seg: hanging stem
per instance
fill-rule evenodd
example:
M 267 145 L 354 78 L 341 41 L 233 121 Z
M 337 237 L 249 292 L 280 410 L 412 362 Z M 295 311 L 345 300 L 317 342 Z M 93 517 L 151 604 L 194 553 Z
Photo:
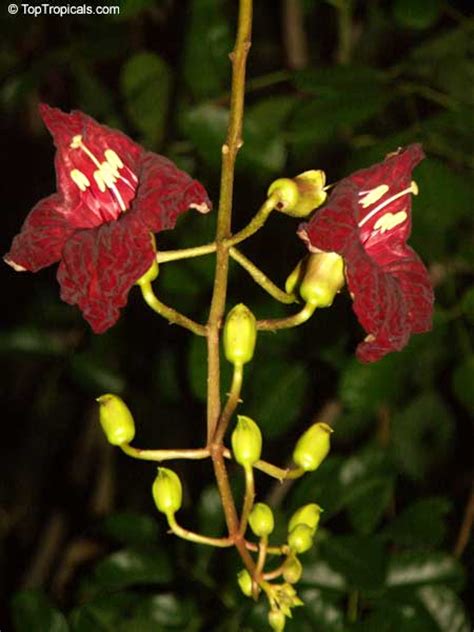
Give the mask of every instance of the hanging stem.
M 211 546 L 223 548 L 233 546 L 232 540 L 228 538 L 218 538 L 205 536 L 195 533 L 184 528 L 177 524 L 174 514 L 171 514 L 167 516 L 169 526 L 173 533 L 179 537 L 199 544 L 206 544 Z
M 313 304 L 307 303 L 299 313 L 288 317 L 276 319 L 266 319 L 257 321 L 257 330 L 275 331 L 281 329 L 289 328 L 305 323 L 312 315 L 316 308 Z
M 143 297 L 147 304 L 157 313 L 165 318 L 171 323 L 177 324 L 191 331 L 197 335 L 202 336 L 206 336 L 206 327 L 192 320 L 161 302 L 154 293 L 150 283 L 142 283 L 139 285 Z
M 245 473 L 245 493 L 243 507 L 240 522 L 240 534 L 244 536 L 247 526 L 249 515 L 252 509 L 255 497 L 255 489 L 253 469 L 252 466 L 247 466 L 244 471 Z
M 211 455 L 209 449 L 205 448 L 200 449 L 152 450 L 146 450 L 133 447 L 127 444 L 120 445 L 120 447 L 124 453 L 133 458 L 145 460 L 160 462 L 167 460 L 185 459 L 196 460 L 208 458 Z

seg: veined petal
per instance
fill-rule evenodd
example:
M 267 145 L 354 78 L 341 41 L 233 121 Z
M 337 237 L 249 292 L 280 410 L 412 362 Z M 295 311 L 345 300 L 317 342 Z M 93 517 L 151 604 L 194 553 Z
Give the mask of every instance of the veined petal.
M 118 320 L 121 308 L 126 304 L 129 291 L 133 285 L 149 268 L 155 256 L 149 231 L 130 214 L 118 220 L 94 229 L 78 231 L 66 244 L 58 271 L 57 277 L 61 287 L 61 298 L 70 304 L 79 306 L 95 333 L 102 333 L 112 326 Z
M 74 233 L 75 229 L 68 221 L 64 211 L 64 200 L 60 194 L 53 194 L 39 202 L 32 210 L 24 222 L 20 232 L 13 240 L 10 251 L 4 257 L 4 261 L 16 269 L 23 269 L 34 272 L 42 268 L 50 265 L 60 260 L 63 247 L 68 238 Z
M 186 173 L 177 168 L 171 161 L 162 156 L 147 151 L 143 159 L 139 176 L 139 184 L 136 197 L 132 204 L 131 213 L 135 214 L 152 232 L 156 232 L 174 227 L 179 216 L 190 208 L 195 208 L 200 212 L 205 213 L 212 209 L 212 205 L 204 188 L 198 181 L 194 180 Z

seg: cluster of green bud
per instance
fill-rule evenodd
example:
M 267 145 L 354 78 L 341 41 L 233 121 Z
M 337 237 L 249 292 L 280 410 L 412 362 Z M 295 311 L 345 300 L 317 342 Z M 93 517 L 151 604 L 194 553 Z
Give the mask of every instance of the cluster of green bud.
M 293 295 L 297 290 L 305 302 L 319 308 L 323 308 L 331 306 L 336 295 L 342 288 L 345 282 L 344 267 L 344 262 L 341 256 L 334 252 L 322 252 L 309 255 L 300 261 L 286 280 L 285 291 Z
M 155 504 L 158 510 L 168 516 L 173 515 L 181 508 L 182 502 L 182 487 L 181 482 L 177 474 L 173 471 L 167 468 L 159 467 L 158 472 L 152 487 L 152 493 Z
M 277 195 L 279 199 L 277 209 L 286 214 L 295 217 L 304 217 L 323 204 L 327 196 L 325 189 L 325 173 L 320 170 L 310 170 L 298 175 L 294 178 L 280 178 L 274 181 L 270 186 L 267 193 L 268 196 Z
M 321 422 L 313 425 L 301 436 L 296 445 L 293 454 L 293 459 L 296 464 L 305 471 L 313 471 L 317 469 L 327 455 L 330 449 L 330 436 L 333 431 L 331 427 L 325 423 Z
M 249 515 L 249 523 L 252 530 L 255 535 L 261 538 L 266 538 L 271 534 L 274 528 L 274 518 L 273 513 L 270 507 L 263 503 L 256 503 L 253 507 Z
M 228 314 L 224 325 L 223 338 L 224 352 L 227 360 L 235 365 L 240 366 L 249 362 L 253 358 L 256 341 L 257 332 L 256 319 L 252 312 L 243 304 L 237 304 Z
M 322 509 L 315 503 L 310 503 L 298 509 L 292 516 L 289 522 L 288 529 L 288 544 L 291 550 L 295 554 L 300 554 L 309 550 L 313 544 L 313 538 L 319 524 L 320 516 Z
M 118 396 L 111 394 L 105 394 L 95 399 L 99 404 L 99 419 L 103 430 L 109 443 L 115 446 L 119 446 L 130 443 L 133 439 L 135 435 L 135 425 L 133 417 L 129 409 L 123 400 Z
M 262 448 L 262 437 L 260 429 L 252 419 L 246 416 L 238 415 L 238 419 L 237 424 L 231 436 L 231 442 L 233 454 L 236 461 L 244 467 L 251 467 L 260 459 Z

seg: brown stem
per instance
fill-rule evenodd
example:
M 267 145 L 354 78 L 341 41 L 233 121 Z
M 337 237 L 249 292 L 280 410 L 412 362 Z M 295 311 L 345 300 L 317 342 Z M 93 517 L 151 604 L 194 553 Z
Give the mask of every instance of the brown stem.
M 300 0 L 283 0 L 282 14 L 282 19 L 283 35 L 288 67 L 294 70 L 301 70 L 307 66 L 309 57 L 307 40 L 304 25 L 304 16 Z
M 243 365 L 239 365 L 234 365 L 234 369 L 231 388 L 224 410 L 220 416 L 214 437 L 213 442 L 217 444 L 222 444 L 227 428 L 232 416 L 240 401 L 240 395 L 243 377 Z
M 453 552 L 454 556 L 457 558 L 461 557 L 469 541 L 474 521 L 474 482 L 471 489 L 469 498 L 466 505 L 464 516 L 455 546 Z

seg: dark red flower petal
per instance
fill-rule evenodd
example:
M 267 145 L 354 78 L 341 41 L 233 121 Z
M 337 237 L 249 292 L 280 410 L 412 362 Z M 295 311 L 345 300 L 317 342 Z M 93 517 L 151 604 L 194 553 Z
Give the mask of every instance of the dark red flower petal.
M 132 204 L 131 212 L 139 215 L 140 219 L 152 232 L 157 232 L 174 227 L 180 214 L 192 207 L 204 214 L 213 208 L 205 189 L 198 181 L 194 180 L 186 173 L 180 170 L 169 160 L 162 156 L 147 151 L 143 158 L 139 175 L 139 184 L 136 197 Z
M 348 287 L 354 302 L 353 307 L 359 321 L 369 335 L 356 351 L 362 361 L 374 361 L 391 351 L 403 349 L 412 333 L 420 333 L 430 329 L 433 309 L 433 292 L 427 271 L 415 252 L 405 244 L 411 230 L 411 200 L 409 192 L 411 186 L 411 170 L 423 157 L 421 146 L 416 144 L 387 157 L 384 162 L 353 174 L 336 185 L 327 203 L 316 212 L 311 221 L 300 226 L 298 233 L 312 251 L 336 252 L 344 258 Z M 384 215 L 397 219 L 397 213 L 401 220 L 381 230 L 378 223 Z M 374 201 L 370 200 L 369 192 L 373 192 Z
M 32 210 L 24 222 L 20 233 L 14 239 L 10 250 L 4 257 L 4 261 L 16 269 L 23 269 L 34 272 L 60 260 L 63 247 L 67 239 L 71 236 L 75 229 L 70 226 L 63 212 L 63 200 L 61 195 L 56 193 L 40 201 Z
M 121 308 L 126 304 L 129 291 L 134 284 L 150 267 L 155 256 L 149 231 L 136 219 L 131 214 L 125 216 L 118 221 L 105 224 L 95 229 L 77 231 L 68 241 L 63 250 L 61 263 L 58 270 L 57 277 L 61 287 L 61 298 L 69 304 L 78 305 L 95 333 L 102 333 L 112 326 L 118 320 Z

